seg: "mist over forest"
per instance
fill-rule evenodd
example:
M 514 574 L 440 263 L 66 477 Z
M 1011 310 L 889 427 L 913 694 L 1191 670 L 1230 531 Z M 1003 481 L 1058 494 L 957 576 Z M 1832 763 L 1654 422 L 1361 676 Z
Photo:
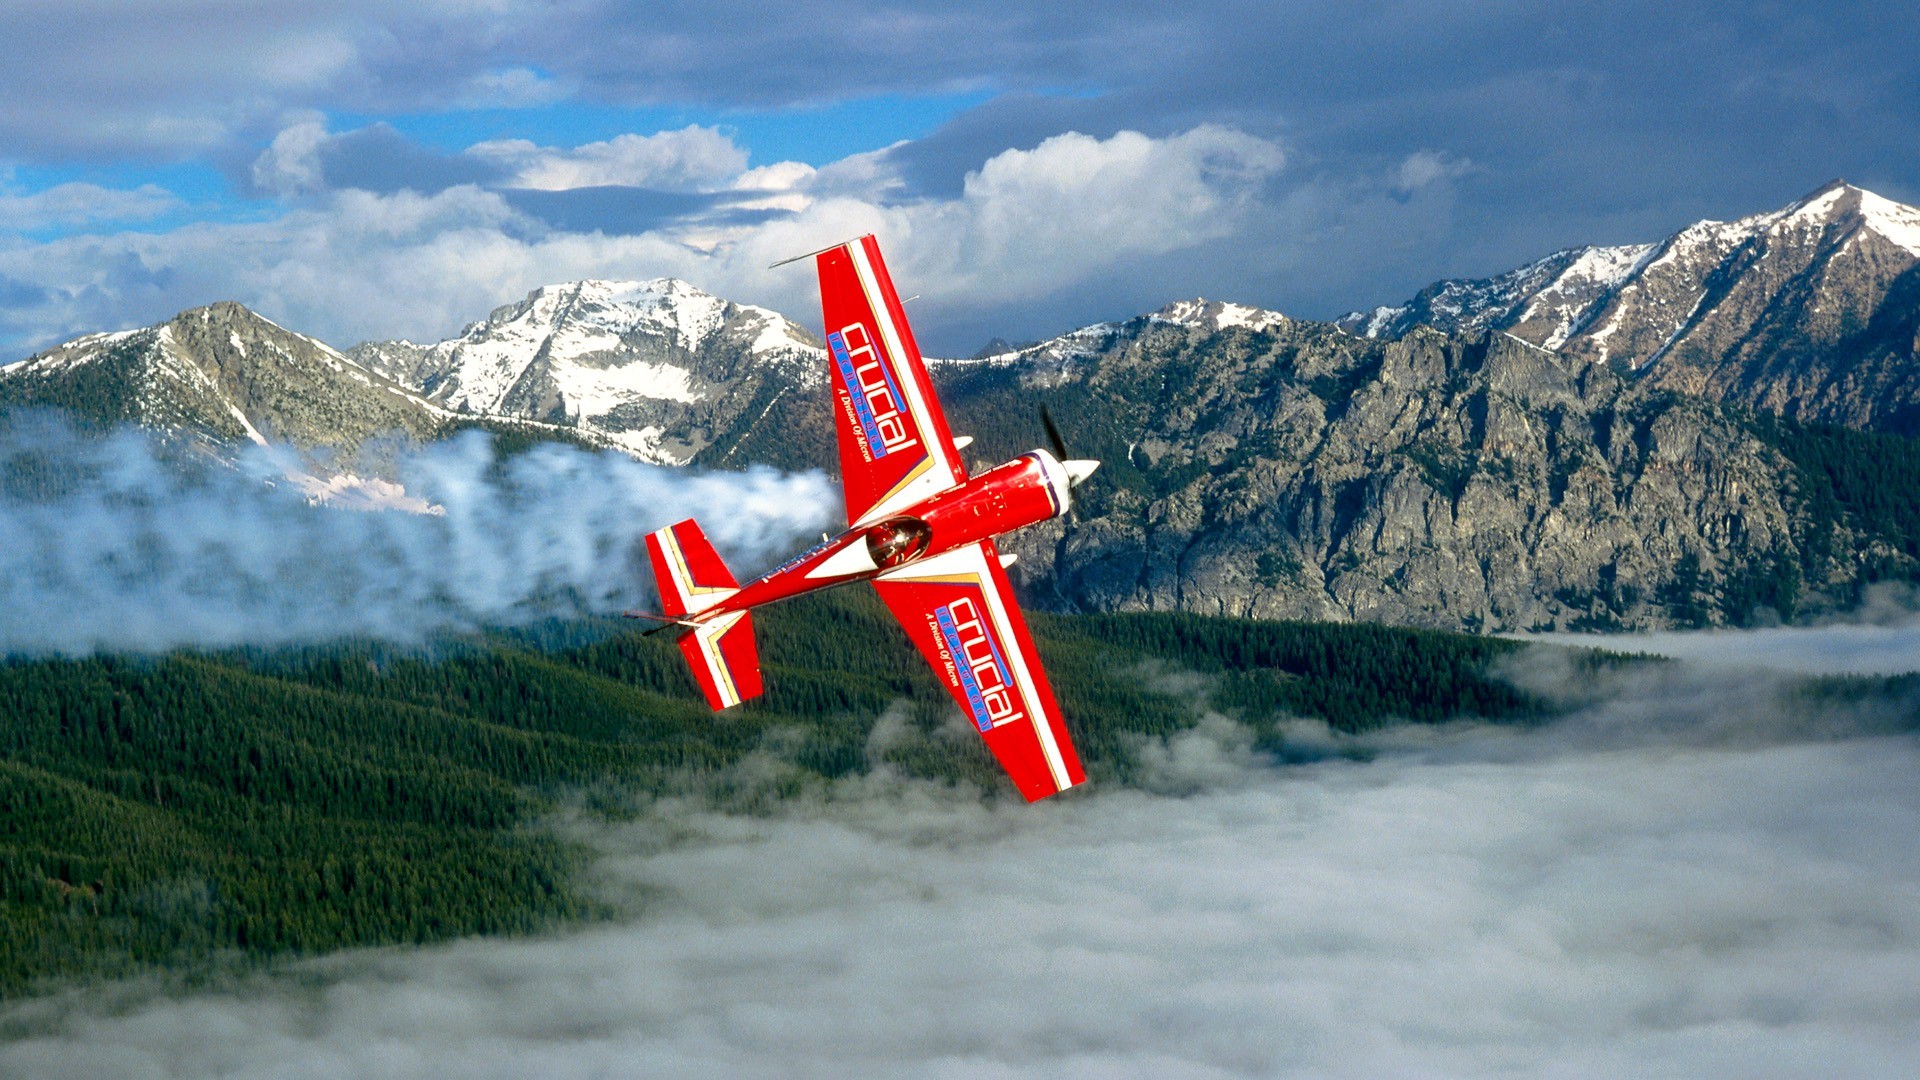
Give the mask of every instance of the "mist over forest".
M 349 952 L 185 991 L 139 980 L 72 990 L 0 1014 L 0 1071 L 32 1076 L 689 1076 L 990 1075 L 1010 1076 L 1471 1075 L 1899 1075 L 1920 1051 L 1920 796 L 1919 691 L 1910 683 L 1853 702 L 1804 694 L 1781 668 L 1818 666 L 1844 627 L 1803 636 L 1789 664 L 1771 644 L 1761 670 L 1691 662 L 1611 668 L 1582 683 L 1585 703 L 1544 725 L 1396 725 L 1348 734 L 1311 720 L 1285 721 L 1277 754 L 1261 749 L 1248 727 L 1208 709 L 1214 676 L 1159 667 L 1131 677 L 1190 701 L 1196 722 L 1173 735 L 1137 737 L 1135 777 L 1027 807 L 881 765 L 742 814 L 689 795 L 650 799 L 627 821 L 558 809 L 541 826 L 592 851 L 591 886 L 620 916 L 535 938 Z M 1563 653 L 1529 648 L 1500 662 L 1513 684 L 1548 694 L 1577 684 Z M 774 782 L 781 762 L 759 754 L 734 767 L 741 782 Z M 872 746 L 910 736 L 903 711 L 872 724 Z M 1719 657 L 1737 665 L 1750 635 L 1722 635 Z
M 767 701 L 739 717 L 712 717 L 693 698 L 672 648 L 589 617 L 647 602 L 632 537 L 695 511 L 743 569 L 770 561 L 834 515 L 833 489 L 819 473 L 689 473 L 561 445 L 507 448 L 476 434 L 399 453 L 396 471 L 408 508 L 316 504 L 267 451 L 196 465 L 134 430 L 91 433 L 27 413 L 0 430 L 0 595 L 15 614 L 0 631 L 10 753 L 0 787 L 25 846 L 0 861 L 14 915 L 0 1073 L 37 1076 L 953 1076 L 1527 1075 L 1898 1075 L 1920 1052 L 1920 789 L 1919 618 L 1911 591 L 1888 584 L 1830 625 L 1688 634 L 1553 636 L 1538 644 L 1378 627 L 1251 623 L 1186 615 L 1037 616 L 1036 628 L 1095 782 L 1064 797 L 1021 807 L 877 605 L 850 590 L 766 613 Z M 90 951 L 81 968 L 46 961 L 71 941 Z M 1564 644 L 1680 658 L 1595 657 Z M 274 881 L 318 880 L 283 902 Z

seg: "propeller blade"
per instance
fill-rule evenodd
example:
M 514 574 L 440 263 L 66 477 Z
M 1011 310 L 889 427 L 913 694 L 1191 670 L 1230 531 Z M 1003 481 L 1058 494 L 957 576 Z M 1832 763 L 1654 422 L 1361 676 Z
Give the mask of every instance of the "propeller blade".
M 1064 440 L 1047 407 L 1043 404 L 1040 408 L 1040 414 L 1043 426 L 1058 460 L 1067 461 L 1070 457 L 1065 445 Z
M 1099 466 L 1099 461 L 1076 459 L 1072 457 L 1066 447 L 1064 439 L 1047 406 L 1042 404 L 1039 409 L 1042 423 L 1056 457 L 1067 472 L 1069 488 L 1076 487 Z M 1077 502 L 1069 498 L 1065 516 L 1068 524 L 1078 523 Z

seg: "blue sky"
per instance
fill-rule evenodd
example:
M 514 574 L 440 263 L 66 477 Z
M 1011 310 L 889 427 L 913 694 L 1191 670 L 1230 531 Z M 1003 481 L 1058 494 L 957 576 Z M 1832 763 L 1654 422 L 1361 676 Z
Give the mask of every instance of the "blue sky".
M 0 74 L 0 360 L 85 332 L 150 323 L 184 308 L 228 298 L 341 346 L 374 337 L 436 338 L 539 285 L 570 278 L 680 276 L 716 293 L 814 319 L 811 280 L 766 263 L 865 231 L 878 231 L 930 352 L 969 353 L 990 337 L 1036 338 L 1201 294 L 1318 318 L 1402 298 L 1434 278 L 1492 274 L 1566 245 L 1649 241 L 1701 217 L 1727 218 L 1779 206 L 1838 175 L 1902 201 L 1920 201 L 1920 17 L 1903 5 L 1290 3 L 993 3 L 615 4 L 592 0 L 281 3 L 14 0 L 0 14 L 11 56 Z

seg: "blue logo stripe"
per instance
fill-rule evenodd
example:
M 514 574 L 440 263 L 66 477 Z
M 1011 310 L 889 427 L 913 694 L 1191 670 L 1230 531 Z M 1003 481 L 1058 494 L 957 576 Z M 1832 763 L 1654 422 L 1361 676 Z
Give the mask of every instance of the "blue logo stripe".
M 846 386 L 858 420 L 866 436 L 871 459 L 877 460 L 886 456 L 888 451 L 882 440 L 871 406 L 864 393 L 842 335 L 836 331 L 828 335 L 829 345 Z M 875 353 L 875 358 L 890 389 L 894 390 L 893 381 L 885 363 L 880 361 L 879 354 Z
M 987 706 L 961 644 L 949 605 L 943 605 L 935 609 L 936 621 L 953 660 L 971 712 L 980 731 L 984 733 L 990 730 L 992 726 Z

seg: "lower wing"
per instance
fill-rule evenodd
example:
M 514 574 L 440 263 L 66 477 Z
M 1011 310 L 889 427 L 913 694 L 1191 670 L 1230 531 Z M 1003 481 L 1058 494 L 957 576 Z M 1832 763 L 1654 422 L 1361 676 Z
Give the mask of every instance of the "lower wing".
M 1084 781 L 1085 776 L 992 540 L 982 541 L 887 572 L 872 581 L 878 593 L 953 695 L 1025 798 L 1033 802 Z

